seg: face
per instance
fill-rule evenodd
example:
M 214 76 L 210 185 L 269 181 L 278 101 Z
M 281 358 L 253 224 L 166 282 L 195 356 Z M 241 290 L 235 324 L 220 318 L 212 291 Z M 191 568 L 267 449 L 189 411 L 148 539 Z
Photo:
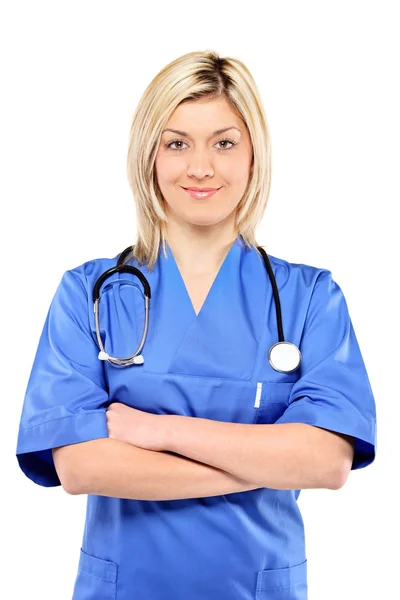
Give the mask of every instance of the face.
M 252 147 L 249 133 L 245 124 L 231 104 L 224 98 L 189 101 L 180 104 L 171 116 L 164 129 L 156 157 L 155 166 L 158 184 L 165 201 L 165 209 L 168 219 L 196 226 L 214 226 L 225 220 L 234 219 L 236 208 L 246 189 L 252 168 Z M 207 197 L 193 197 L 183 188 L 218 188 L 217 192 Z M 227 131 L 217 133 L 223 129 Z

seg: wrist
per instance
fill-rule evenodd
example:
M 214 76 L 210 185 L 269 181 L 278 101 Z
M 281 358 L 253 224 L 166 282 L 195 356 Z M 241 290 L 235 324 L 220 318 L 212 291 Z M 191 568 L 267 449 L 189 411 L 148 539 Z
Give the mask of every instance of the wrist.
M 177 415 L 162 415 L 163 421 L 162 437 L 163 449 L 166 451 L 175 452 L 174 441 L 175 437 L 176 417 L 180 417 Z

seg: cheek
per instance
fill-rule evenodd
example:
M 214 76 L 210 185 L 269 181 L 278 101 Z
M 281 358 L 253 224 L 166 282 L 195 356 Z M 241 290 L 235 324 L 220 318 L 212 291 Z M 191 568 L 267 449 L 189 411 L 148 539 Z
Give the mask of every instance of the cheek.
M 165 185 L 175 181 L 178 179 L 182 170 L 182 167 L 179 160 L 170 160 L 172 159 L 161 152 L 156 156 L 155 164 L 155 168 L 157 177 L 160 187 L 164 184 Z
M 246 184 L 250 175 L 251 162 L 250 164 L 247 154 L 243 153 L 244 154 L 240 155 L 235 156 L 235 160 L 233 165 L 233 171 L 235 174 L 236 182 L 240 185 L 244 183 Z
M 215 167 L 216 173 L 232 186 L 242 187 L 246 185 L 250 174 L 250 166 L 248 163 L 248 156 L 243 152 L 238 152 L 229 156 L 229 160 L 225 159 L 221 159 L 215 162 Z

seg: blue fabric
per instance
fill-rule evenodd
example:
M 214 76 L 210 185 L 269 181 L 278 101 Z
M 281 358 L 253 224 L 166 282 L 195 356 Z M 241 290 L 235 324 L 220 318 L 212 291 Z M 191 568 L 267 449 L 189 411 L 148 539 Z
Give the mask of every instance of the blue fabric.
M 152 290 L 148 336 L 143 350 L 144 364 L 123 368 L 99 361 L 91 292 L 98 276 L 116 263 L 117 257 L 92 260 L 64 273 L 50 307 L 37 350 L 24 401 L 17 446 L 18 463 L 26 475 L 41 486 L 60 485 L 52 459 L 51 448 L 108 436 L 105 413 L 109 401 L 116 401 L 156 414 L 177 414 L 223 421 L 255 424 L 301 422 L 356 437 L 356 450 L 352 469 L 363 468 L 374 460 L 376 448 L 376 419 L 374 399 L 344 297 L 330 271 L 269 256 L 280 294 L 285 339 L 298 345 L 302 353 L 301 369 L 289 374 L 275 372 L 268 363 L 268 349 L 278 340 L 274 299 L 262 257 L 254 250 L 247 249 L 239 235 L 228 253 L 197 317 L 169 246 L 165 257 L 161 249 L 154 271 L 139 267 L 148 279 Z M 88 495 L 85 531 L 77 563 L 74 600 L 204 600 L 305 600 L 307 596 L 307 566 L 303 521 L 297 502 L 300 490 L 261 489 L 211 497 L 167 501 L 133 500 Z M 102 285 L 100 307 L 101 334 L 107 353 L 123 357 L 134 353 L 140 342 L 145 318 L 141 283 L 131 274 L 116 274 Z M 139 266 L 133 259 L 128 264 Z

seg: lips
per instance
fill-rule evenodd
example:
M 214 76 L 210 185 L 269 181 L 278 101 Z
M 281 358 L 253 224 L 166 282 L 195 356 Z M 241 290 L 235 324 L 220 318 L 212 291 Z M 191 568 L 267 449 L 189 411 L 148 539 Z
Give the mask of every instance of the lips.
M 204 198 L 208 198 L 212 196 L 217 192 L 218 192 L 220 188 L 186 188 L 182 187 L 183 190 L 189 195 L 194 198 L 199 199 Z
M 185 187 L 183 188 L 189 191 L 200 192 L 205 192 L 216 191 L 220 188 L 203 188 L 189 187 Z

